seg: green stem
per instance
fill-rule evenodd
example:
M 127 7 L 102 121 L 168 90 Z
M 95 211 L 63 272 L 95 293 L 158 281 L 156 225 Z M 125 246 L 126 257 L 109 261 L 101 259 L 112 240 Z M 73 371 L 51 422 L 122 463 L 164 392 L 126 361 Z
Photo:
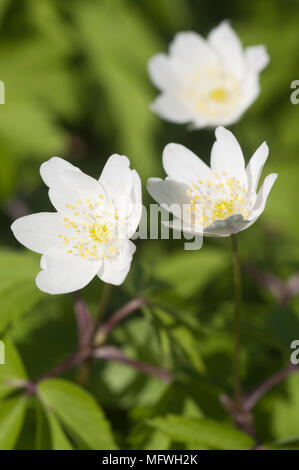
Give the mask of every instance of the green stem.
M 99 326 L 102 322 L 102 319 L 104 314 L 111 294 L 112 288 L 111 284 L 104 283 L 102 294 L 94 327 L 93 336 L 94 336 Z M 85 386 L 88 382 L 92 363 L 92 358 L 88 358 L 83 362 L 82 362 L 79 368 L 77 376 L 77 383 L 81 385 L 81 386 Z
M 240 403 L 241 393 L 240 366 L 240 325 L 241 303 L 241 267 L 239 250 L 238 245 L 238 241 L 237 234 L 232 234 L 231 237 L 232 243 L 233 265 L 234 284 L 235 298 L 234 328 L 234 398 L 236 407 L 239 407 Z
M 107 306 L 112 290 L 112 285 L 110 284 L 104 283 L 104 285 L 102 295 L 100 302 L 97 316 L 96 321 L 95 329 L 101 324 L 103 315 L 104 315 Z

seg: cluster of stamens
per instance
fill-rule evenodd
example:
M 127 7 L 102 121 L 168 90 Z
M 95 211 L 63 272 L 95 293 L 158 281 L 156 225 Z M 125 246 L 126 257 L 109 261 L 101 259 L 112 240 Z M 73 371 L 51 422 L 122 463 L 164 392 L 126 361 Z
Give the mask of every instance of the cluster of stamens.
M 119 219 L 118 210 L 111 205 L 103 203 L 104 196 L 100 194 L 97 200 L 77 200 L 72 204 L 65 204 L 67 216 L 63 216 L 63 224 L 64 228 L 63 233 L 58 235 L 62 245 L 66 248 L 67 253 L 80 256 L 84 259 L 94 260 L 98 260 L 102 258 L 113 258 L 119 253 L 120 245 L 119 241 L 121 237 L 120 233 L 124 228 L 124 221 Z
M 188 86 L 184 86 L 178 96 L 182 99 L 188 101 L 195 110 L 211 118 L 219 118 L 228 115 L 234 108 L 240 99 L 241 95 L 240 83 L 233 75 L 228 73 L 220 66 L 218 67 L 210 67 L 197 69 L 187 82 Z
M 220 176 L 213 171 L 213 181 L 205 181 L 199 180 L 188 189 L 187 193 L 190 197 L 190 205 L 187 209 L 187 213 L 189 213 L 190 219 L 189 223 L 206 228 L 216 220 L 224 220 L 231 216 L 241 214 L 245 220 L 250 212 L 245 188 L 241 186 L 238 180 L 233 177 L 228 177 L 224 171 Z

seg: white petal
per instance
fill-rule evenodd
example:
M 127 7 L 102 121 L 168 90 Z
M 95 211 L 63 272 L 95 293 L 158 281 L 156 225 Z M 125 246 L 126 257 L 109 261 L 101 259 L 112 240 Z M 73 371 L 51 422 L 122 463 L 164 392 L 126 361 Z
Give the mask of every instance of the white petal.
M 114 260 L 104 260 L 103 266 L 101 270 L 98 274 L 101 280 L 107 283 L 115 285 L 119 285 L 123 283 L 129 271 L 133 255 L 136 250 L 135 246 L 129 239 L 123 253 L 119 257 Z
M 251 191 L 256 192 L 260 176 L 262 172 L 263 167 L 267 159 L 269 152 L 268 146 L 265 141 L 255 152 L 252 156 L 246 168 L 246 172 L 248 181 L 248 190 Z
M 187 191 L 189 187 L 186 183 L 169 178 L 167 178 L 164 180 L 157 178 L 150 178 L 147 183 L 147 189 L 150 194 L 159 204 L 163 204 L 163 208 L 169 211 L 178 217 L 182 217 L 182 204 L 190 204 L 190 196 L 187 195 Z
M 87 200 L 94 201 L 98 201 L 100 195 L 103 196 L 102 204 L 106 204 L 106 194 L 102 185 L 98 181 L 82 172 L 77 172 L 65 170 L 62 170 L 59 175 L 56 182 L 50 186 L 49 193 L 49 197 L 53 205 L 57 211 L 67 214 L 72 212 L 72 208 L 67 208 L 67 204 L 74 205 L 76 200 L 83 200 L 85 203 Z
M 130 193 L 132 185 L 132 172 L 130 168 L 130 162 L 128 158 L 123 155 L 114 154 L 109 157 L 106 163 L 99 179 L 100 182 L 104 187 L 109 199 L 113 201 Z
M 245 164 L 243 154 L 240 145 L 232 133 L 223 127 L 218 127 L 215 132 L 216 140 L 212 148 L 211 157 L 211 169 L 217 173 L 225 172 L 230 177 L 234 177 L 247 189 L 247 178 L 245 170 Z
M 142 215 L 142 195 L 141 182 L 140 178 L 138 174 L 135 170 L 132 170 L 132 174 L 133 182 L 130 195 L 131 199 L 131 212 L 128 216 L 128 230 L 127 235 L 129 239 L 136 231 Z
M 191 183 L 199 179 L 208 180 L 211 176 L 211 170 L 199 157 L 187 148 L 179 144 L 169 143 L 164 149 L 162 158 L 163 162 L 163 166 L 168 176 Z
M 252 212 L 249 218 L 249 220 L 253 220 L 255 221 L 261 214 L 264 211 L 267 199 L 270 192 L 274 183 L 277 178 L 278 175 L 276 173 L 272 173 L 266 177 L 258 193 L 256 202 Z
M 245 57 L 248 65 L 250 69 L 257 73 L 261 71 L 268 65 L 269 61 L 269 56 L 266 49 L 264 45 L 261 45 L 257 46 L 247 47 L 245 50 Z
M 174 87 L 178 84 L 178 78 L 175 73 L 174 67 L 169 57 L 165 54 L 159 53 L 154 56 L 149 60 L 148 67 L 149 74 L 152 81 L 157 87 L 162 90 L 167 88 Z
M 226 66 L 227 70 L 238 76 L 242 76 L 244 72 L 244 61 L 243 54 L 242 45 L 239 38 L 228 22 L 224 21 L 219 25 L 211 31 L 208 37 L 208 41 L 219 55 L 219 56 L 223 61 Z
M 150 104 L 150 109 L 159 115 L 164 119 L 171 122 L 180 123 L 186 123 L 190 121 L 192 117 L 192 114 L 188 108 L 180 101 L 178 101 L 176 97 L 169 94 L 161 94 Z
M 171 57 L 181 63 L 187 68 L 193 69 L 198 66 L 203 66 L 216 64 L 217 60 L 216 54 L 213 52 L 212 48 L 208 45 L 207 41 L 198 34 L 194 32 L 189 31 L 187 32 L 181 32 L 177 34 L 174 39 L 169 48 Z
M 41 290 L 50 294 L 59 294 L 71 292 L 78 290 L 84 287 L 90 282 L 100 269 L 101 261 L 91 261 L 83 259 L 79 256 L 68 254 L 57 248 L 53 248 L 43 255 L 41 262 L 41 267 L 43 270 L 37 275 L 36 280 L 37 287 Z
M 81 170 L 74 166 L 70 163 L 63 159 L 59 157 L 53 157 L 42 164 L 40 168 L 40 173 L 42 178 L 45 183 L 49 187 L 57 182 L 57 179 L 61 171 L 66 170 L 77 172 L 81 172 Z
M 58 245 L 59 240 L 58 236 L 61 230 L 61 223 L 59 215 L 56 213 L 38 213 L 19 218 L 10 226 L 17 240 L 27 248 L 35 252 L 43 254 L 44 252 L 57 245 Z
M 74 200 L 83 199 L 98 200 L 100 193 L 104 197 L 103 202 L 105 201 L 106 197 L 104 190 L 98 181 L 82 172 L 81 170 L 62 159 L 57 157 L 54 157 L 41 165 L 40 172 L 44 181 L 49 187 L 49 196 L 52 203 L 59 213 L 62 211 L 67 213 L 71 211 L 66 209 L 66 204 L 74 204 Z
M 243 219 L 243 216 L 239 214 L 228 217 L 228 218 L 224 220 L 217 220 L 209 226 L 204 229 L 204 236 L 213 237 L 226 237 L 239 232 L 244 229 L 248 225 L 248 221 Z
M 187 234 L 198 236 L 200 235 L 210 237 L 227 237 L 234 233 L 237 233 L 245 228 L 250 223 L 246 220 L 244 220 L 242 215 L 234 215 L 224 220 L 218 220 L 214 222 L 209 226 L 202 230 L 193 230 L 191 226 L 187 224 L 183 224 L 181 220 L 176 220 L 169 222 L 162 222 L 167 226 L 177 231 L 182 231 Z

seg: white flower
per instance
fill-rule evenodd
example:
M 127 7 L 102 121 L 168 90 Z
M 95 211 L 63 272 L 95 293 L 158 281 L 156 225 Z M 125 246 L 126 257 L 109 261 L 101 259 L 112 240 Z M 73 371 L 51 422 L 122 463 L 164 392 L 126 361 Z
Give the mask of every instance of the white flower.
M 148 183 L 148 191 L 155 200 L 175 215 L 175 220 L 165 224 L 176 230 L 208 236 L 224 237 L 243 230 L 253 224 L 265 209 L 266 201 L 270 191 L 277 177 L 274 173 L 267 176 L 258 192 L 257 188 L 260 176 L 268 155 L 268 147 L 265 142 L 258 148 L 251 158 L 246 168 L 242 151 L 236 139 L 232 133 L 223 127 L 218 127 L 215 132 L 216 140 L 212 148 L 211 157 L 211 168 L 192 152 L 182 145 L 171 143 L 166 146 L 163 153 L 163 165 L 168 177 L 164 180 L 157 178 L 149 178 Z M 186 210 L 181 209 L 185 206 Z
M 169 49 L 169 55 L 160 53 L 151 58 L 149 62 L 149 74 L 154 84 L 160 89 L 161 93 L 151 106 L 152 110 L 165 119 L 177 123 L 191 123 L 193 128 L 202 128 L 208 126 L 228 125 L 236 122 L 257 97 L 259 93 L 259 74 L 265 67 L 270 59 L 264 46 L 254 46 L 243 49 L 239 38 L 227 22 L 222 22 L 219 26 L 213 29 L 206 40 L 194 32 L 181 32 L 176 35 Z
M 118 285 L 123 282 L 129 270 L 135 246 L 129 239 L 135 233 L 141 217 L 141 183 L 137 172 L 129 167 L 130 163 L 127 157 L 115 154 L 109 158 L 98 181 L 84 173 L 63 159 L 54 157 L 41 165 L 40 172 L 44 181 L 49 188 L 49 197 L 57 212 L 49 213 L 39 213 L 19 218 L 13 223 L 11 228 L 17 240 L 31 250 L 42 254 L 41 263 L 41 271 L 36 278 L 36 284 L 40 290 L 53 294 L 70 292 L 83 288 L 97 275 L 105 282 Z

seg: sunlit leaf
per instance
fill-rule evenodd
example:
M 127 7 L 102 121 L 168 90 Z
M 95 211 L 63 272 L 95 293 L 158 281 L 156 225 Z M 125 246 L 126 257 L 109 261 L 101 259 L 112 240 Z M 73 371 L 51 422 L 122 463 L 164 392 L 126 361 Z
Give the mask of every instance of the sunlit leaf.
M 14 398 L 1 402 L 0 403 L 0 450 L 8 450 L 13 449 L 16 442 L 21 429 L 23 423 L 26 405 L 26 399 L 23 395 L 22 397 Z
M 38 290 L 35 284 L 35 277 L 39 270 L 39 262 L 38 257 L 28 252 L 1 251 L 0 254 L 0 264 L 1 268 L 0 273 L 0 331 L 8 324 L 14 322 L 22 315 L 28 311 L 41 299 L 44 294 Z
M 60 379 L 49 379 L 40 383 L 38 388 L 41 398 L 47 407 L 49 407 L 57 417 L 72 434 L 89 448 L 98 450 L 111 449 L 116 448 L 110 426 L 99 406 L 91 395 L 78 386 L 70 382 Z
M 6 395 L 15 388 L 18 382 L 23 381 L 28 379 L 22 360 L 16 348 L 12 342 L 7 339 L 4 339 L 5 357 L 5 364 L 0 365 L 0 398 Z
M 187 418 L 175 415 L 169 415 L 164 418 L 157 417 L 149 421 L 150 425 L 163 432 L 177 442 L 186 443 L 196 443 L 203 444 L 215 449 L 248 449 L 252 447 L 254 443 L 251 437 L 241 431 L 222 423 L 205 419 L 195 419 Z

